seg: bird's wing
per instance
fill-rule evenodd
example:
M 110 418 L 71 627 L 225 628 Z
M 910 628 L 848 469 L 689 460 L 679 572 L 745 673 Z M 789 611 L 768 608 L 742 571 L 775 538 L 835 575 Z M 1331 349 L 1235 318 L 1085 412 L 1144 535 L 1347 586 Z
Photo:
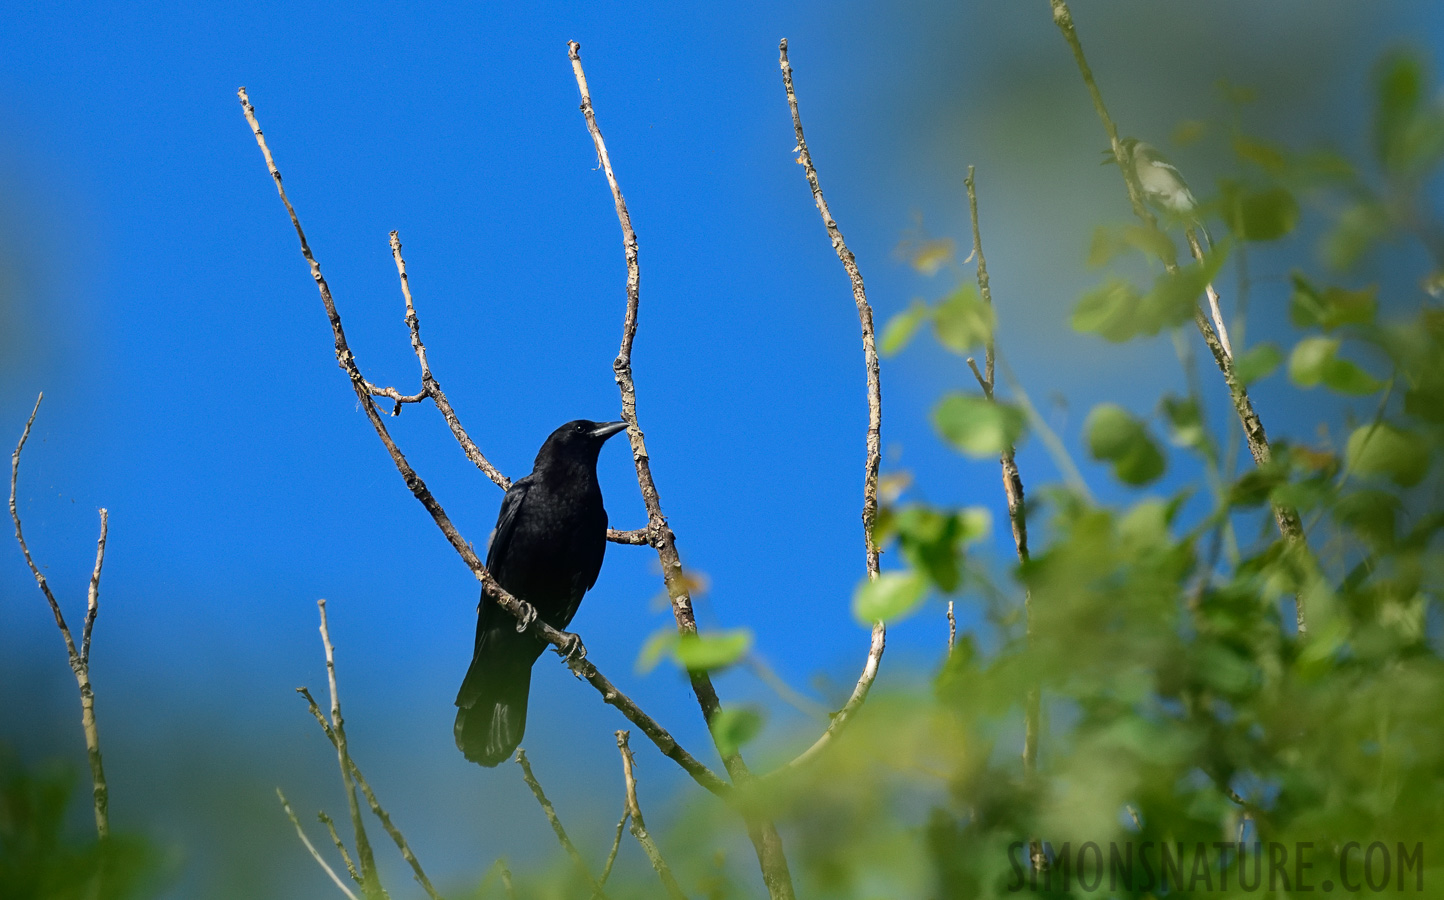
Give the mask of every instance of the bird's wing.
M 571 578 L 571 588 L 560 620 L 562 624 L 558 627 L 565 628 L 574 616 L 584 596 L 595 584 L 601 568 L 607 543 L 604 539 L 596 547 L 594 556 L 576 569 Z M 603 534 L 609 523 L 604 508 L 602 514 Z
M 499 514 L 497 523 L 492 535 L 486 561 L 487 568 L 498 580 L 503 582 L 507 580 L 503 570 L 507 552 L 518 518 L 518 514 L 532 485 L 532 476 L 529 475 L 514 482 L 505 495 Z

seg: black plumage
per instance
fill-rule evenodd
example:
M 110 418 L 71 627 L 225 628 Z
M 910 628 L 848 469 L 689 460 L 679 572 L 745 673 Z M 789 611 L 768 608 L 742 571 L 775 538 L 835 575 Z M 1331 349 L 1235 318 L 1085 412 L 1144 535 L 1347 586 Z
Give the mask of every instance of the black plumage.
M 599 423 L 580 419 L 559 427 L 547 439 L 537 455 L 532 473 L 514 482 L 505 495 L 485 563 L 504 590 L 533 605 L 542 621 L 559 630 L 569 625 L 583 597 L 597 579 L 605 553 L 608 522 L 595 466 L 603 442 L 626 427 L 624 422 Z M 517 620 L 483 592 L 480 603 L 473 658 L 455 702 L 458 709 L 454 731 L 457 746 L 469 760 L 491 768 L 508 758 L 520 743 L 525 729 L 531 667 L 547 645 L 538 638 L 517 630 Z

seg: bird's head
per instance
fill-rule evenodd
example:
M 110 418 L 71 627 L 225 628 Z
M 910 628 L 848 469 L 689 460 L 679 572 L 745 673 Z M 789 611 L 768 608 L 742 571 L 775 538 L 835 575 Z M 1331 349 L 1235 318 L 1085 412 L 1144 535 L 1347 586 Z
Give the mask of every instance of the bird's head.
M 594 465 L 603 444 L 612 436 L 626 429 L 628 424 L 620 421 L 600 423 L 588 420 L 575 420 L 558 427 L 545 441 L 538 454 L 535 466 L 538 470 L 557 464 Z

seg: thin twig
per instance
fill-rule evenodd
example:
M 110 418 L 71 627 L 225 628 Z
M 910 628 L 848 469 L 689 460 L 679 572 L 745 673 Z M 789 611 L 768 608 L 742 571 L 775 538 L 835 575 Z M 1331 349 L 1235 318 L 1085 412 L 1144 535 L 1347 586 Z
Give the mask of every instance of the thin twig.
M 948 656 L 951 657 L 955 646 L 956 636 L 956 621 L 954 609 L 954 600 L 949 600 L 947 604 L 947 609 L 946 613 L 948 625 L 948 637 L 947 646 Z
M 471 544 L 461 536 L 442 507 L 403 455 L 378 412 L 346 340 L 342 324 L 327 283 L 311 251 L 298 218 L 284 190 L 281 175 L 274 162 L 244 88 L 237 91 L 245 115 L 296 232 L 304 256 L 316 282 L 334 336 L 338 365 L 347 373 L 362 408 L 409 489 L 426 510 L 490 597 L 540 639 L 570 653 L 564 659 L 571 670 L 592 685 L 607 703 L 615 707 L 655 743 L 664 754 L 678 763 L 704 788 L 720 796 L 728 794 L 730 786 L 678 744 L 670 734 L 608 680 L 585 656 L 579 637 L 554 629 L 541 620 L 533 607 L 503 589 L 478 558 Z M 670 534 L 665 528 L 655 533 Z
M 87 597 L 87 609 L 82 632 L 81 660 L 88 666 L 90 656 L 91 638 L 94 624 L 98 615 L 100 578 L 104 561 L 108 531 L 108 510 L 100 507 L 100 533 L 97 543 L 96 557 L 89 585 Z
M 1000 453 L 1000 464 L 1011 529 L 1019 562 L 1026 565 L 1030 559 L 1027 534 L 1024 487 L 1016 460 L 1016 448 L 1010 444 Z M 1035 778 L 1041 728 L 1040 687 L 1036 681 L 1029 685 L 1025 698 L 1025 729 L 1022 756 L 1025 779 Z M 975 167 L 969 164 L 965 184 L 969 207 L 974 251 L 977 259 L 977 281 L 982 299 L 990 309 L 994 308 L 982 242 L 975 182 Z M 986 398 L 994 403 L 996 344 L 994 333 L 989 333 L 985 348 L 985 376 L 978 377 Z M 1034 630 L 1034 615 L 1031 589 L 1024 584 L 1025 637 L 1031 646 Z M 1030 841 L 1030 853 L 1035 869 L 1041 870 L 1045 862 L 1041 841 L 1033 837 Z M 969 366 L 977 377 L 977 367 L 969 357 Z M 952 611 L 950 602 L 949 619 L 952 624 Z M 949 652 L 952 648 L 952 637 L 950 632 Z
M 750 652 L 742 659 L 742 664 L 753 672 L 760 680 L 774 691 L 782 700 L 806 716 L 821 720 L 831 714 L 828 707 L 809 698 L 795 689 L 779 676 L 766 660 L 755 652 Z
M 626 789 L 626 801 L 631 817 L 631 832 L 648 857 L 670 897 L 674 900 L 685 900 L 685 896 L 655 842 L 647 831 L 637 798 L 634 760 L 628 743 L 629 733 L 623 729 L 614 732 L 621 755 Z
M 461 425 L 459 419 L 430 368 L 425 347 L 421 339 L 418 320 L 413 304 L 405 262 L 401 253 L 402 247 L 397 230 L 389 234 L 390 247 L 397 269 L 406 309 L 405 321 L 410 332 L 412 347 L 420 366 L 423 394 L 432 398 L 467 457 L 490 479 L 504 490 L 510 489 L 510 481 L 488 461 Z
M 351 773 L 372 811 L 395 844 L 403 857 L 412 868 L 414 877 L 433 900 L 441 900 L 401 832 L 393 823 L 389 815 L 381 806 L 369 784 L 362 774 L 353 756 L 348 753 Z M 295 690 L 308 702 L 309 710 L 333 745 L 337 744 L 336 734 L 326 719 L 319 706 L 306 687 L 300 687 Z
M 317 601 L 320 617 L 320 632 L 323 642 L 331 704 L 330 714 L 333 738 L 347 796 L 348 808 L 353 828 L 363 892 L 369 897 L 386 898 L 386 893 L 379 880 L 373 853 L 360 812 L 339 699 L 334 660 L 334 648 L 329 635 L 325 599 Z
M 624 811 L 616 826 L 613 844 L 610 850 L 598 882 L 599 886 L 604 888 L 612 870 L 620 848 L 621 838 L 626 826 L 630 819 L 630 806 L 624 803 Z
M 281 789 L 277 787 L 276 792 L 286 814 L 294 826 L 299 837 L 306 849 L 341 891 L 351 900 L 359 900 L 356 896 L 323 858 L 307 836 L 298 819 L 294 813 Z
M 322 810 L 317 813 L 318 818 L 326 827 L 329 835 L 341 856 L 351 878 L 356 884 L 360 885 L 362 880 L 343 841 L 340 837 L 335 827 L 334 820 Z
M 640 293 L 639 246 L 626 203 L 616 178 L 600 128 L 597 123 L 577 41 L 569 41 L 568 54 L 580 95 L 580 108 L 611 192 L 622 235 L 627 272 L 626 289 L 627 299 L 621 343 L 613 367 L 622 402 L 622 417 L 626 421 L 639 487 L 648 515 L 648 524 L 678 629 L 682 634 L 695 634 L 697 630 L 690 594 L 674 536 L 663 513 L 636 407 L 636 393 L 631 357 L 637 326 Z M 790 900 L 794 896 L 790 873 L 776 826 L 750 813 L 743 812 L 769 894 L 775 900 Z M 700 670 L 688 674 L 705 721 L 710 724 L 722 707 L 708 673 Z M 742 757 L 735 749 L 725 753 L 718 747 L 724 766 L 735 784 L 746 786 L 753 777 Z
M 875 343 L 872 309 L 867 299 L 864 284 L 854 256 L 848 247 L 828 207 L 805 139 L 788 56 L 788 42 L 784 38 L 779 45 L 779 61 L 796 139 L 796 151 L 831 243 L 849 279 L 860 322 L 867 381 L 869 420 L 866 442 L 862 520 L 867 575 L 871 580 L 879 576 L 879 552 L 873 533 L 877 509 L 877 487 L 880 458 L 881 399 L 879 361 Z M 878 673 L 886 642 L 885 623 L 878 622 L 873 625 L 868 653 L 863 670 L 849 698 L 833 717 L 824 733 L 804 752 L 787 764 L 787 768 L 794 768 L 816 757 L 834 738 L 864 703 Z
M 1224 317 L 1221 310 L 1220 298 L 1211 281 L 1205 284 L 1205 291 L 1213 324 L 1225 354 L 1232 360 L 1234 355 Z M 1185 228 L 1186 239 L 1190 246 L 1192 254 L 1197 261 L 1202 263 L 1204 259 L 1204 253 L 1196 234 L 1192 228 Z
M 1054 21 L 1071 49 L 1096 111 L 1109 137 L 1115 160 L 1124 179 L 1133 211 L 1149 230 L 1158 231 L 1157 219 L 1147 207 L 1135 167 L 1129 163 L 1128 155 L 1119 138 L 1117 128 L 1109 114 L 1079 41 L 1067 0 L 1050 0 Z M 1232 358 L 1219 335 L 1200 310 L 1195 307 L 1194 320 L 1224 378 L 1252 455 L 1257 465 L 1264 466 L 1271 460 L 1271 449 L 1262 423 L 1254 409 L 1245 387 L 1237 376 Z M 1280 532 L 1288 542 L 1306 546 L 1301 522 L 1295 508 L 1287 504 L 1273 503 L 1273 513 Z M 1302 604 L 1296 604 L 1296 620 L 1300 635 L 1307 633 Z M 1166 260 L 1165 265 L 1170 272 L 1178 271 L 1176 262 Z
M 553 806 L 535 777 L 524 750 L 519 748 L 515 758 L 522 770 L 524 779 L 546 816 L 560 844 L 576 865 L 591 887 L 594 896 L 605 897 L 602 887 L 592 875 L 580 853 L 567 834 Z
M 97 556 L 90 583 L 87 611 L 83 626 L 82 650 L 78 650 L 58 602 L 40 569 L 33 559 L 23 534 L 17 503 L 17 490 L 19 462 L 43 398 L 40 392 L 12 456 L 9 505 L 16 537 L 23 556 L 50 608 L 65 645 L 69 665 L 77 682 L 82 708 L 82 727 L 86 744 L 88 765 L 92 776 L 94 816 L 99 839 L 106 840 L 110 833 L 108 814 L 108 785 L 104 771 L 94 707 L 94 697 L 88 666 L 92 628 L 98 612 L 99 582 L 108 531 L 108 511 L 100 508 L 101 531 L 97 546 Z

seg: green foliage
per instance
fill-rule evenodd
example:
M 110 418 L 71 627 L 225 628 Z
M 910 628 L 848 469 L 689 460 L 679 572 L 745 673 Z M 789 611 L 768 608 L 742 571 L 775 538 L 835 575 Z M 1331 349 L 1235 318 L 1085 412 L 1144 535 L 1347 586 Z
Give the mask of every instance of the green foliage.
M 756 707 L 728 707 L 718 711 L 709 725 L 719 753 L 725 755 L 735 753 L 761 733 L 765 723 L 763 715 Z
M 121 900 L 157 894 L 159 857 L 147 843 L 128 835 L 112 836 L 102 843 L 91 833 L 81 838 L 67 826 L 67 813 L 74 803 L 75 774 L 52 769 L 26 770 L 7 749 L 0 747 L 0 900 Z
M 956 449 L 975 458 L 995 456 L 1018 443 L 1024 434 L 1026 419 L 1022 411 L 1010 404 L 993 402 L 984 398 L 959 392 L 951 392 L 934 408 L 932 418 L 934 426 L 943 438 Z
M 1145 425 L 1122 408 L 1111 404 L 1101 404 L 1091 412 L 1084 426 L 1090 454 L 1096 459 L 1112 463 L 1115 476 L 1125 483 L 1132 485 L 1145 485 L 1162 475 L 1166 464 L 1164 456 L 1149 434 Z M 1179 421 L 1185 421 L 1183 410 L 1179 409 Z M 1193 439 L 1185 432 L 1185 438 Z
M 1280 239 L 1294 230 L 1300 217 L 1300 207 L 1290 191 L 1280 185 L 1260 190 L 1249 190 L 1235 182 L 1230 181 L 1223 184 L 1221 204 L 1225 219 L 1231 232 L 1240 239 L 1252 241 L 1272 241 Z M 1266 168 L 1273 169 L 1284 164 L 1271 162 Z
M 932 307 L 920 300 L 914 300 L 907 309 L 893 316 L 884 327 L 879 344 L 882 355 L 894 355 L 906 346 L 924 322 L 932 322 L 934 335 L 940 344 L 963 357 L 975 348 L 984 345 L 991 336 L 994 328 L 994 312 L 982 300 L 975 285 L 967 281 Z
M 1266 378 L 1276 370 L 1283 360 L 1283 355 L 1277 344 L 1266 342 L 1253 347 L 1237 356 L 1235 360 L 1235 371 L 1237 376 L 1244 385 L 1251 385 Z
M 1030 836 L 1048 840 L 1056 874 L 1062 845 L 1102 844 L 1180 848 L 1182 871 L 1167 896 L 1202 895 L 1189 876 L 1239 884 L 1240 860 L 1196 848 L 1237 839 L 1312 847 L 1313 891 L 1339 870 L 1348 840 L 1387 842 L 1396 868 L 1415 846 L 1444 842 L 1437 811 L 1444 796 L 1444 636 L 1438 623 L 1444 579 L 1444 468 L 1444 312 L 1426 295 L 1391 304 L 1385 290 L 1304 269 L 1293 272 L 1275 297 L 1299 333 L 1240 352 L 1235 369 L 1243 384 L 1259 383 L 1287 361 L 1289 383 L 1273 383 L 1258 411 L 1271 421 L 1272 459 L 1233 473 L 1221 427 L 1210 428 L 1196 396 L 1164 395 L 1157 407 L 1171 446 L 1196 455 L 1173 476 L 1193 482 L 1171 496 L 1147 496 L 1119 509 L 1043 483 L 1027 468 L 1029 499 L 1033 557 L 1000 582 L 981 578 L 958 511 L 916 503 L 881 511 L 874 538 L 898 549 L 904 566 L 867 591 L 867 602 L 887 612 L 919 609 L 928 587 L 951 591 L 986 617 L 985 639 L 964 632 L 927 692 L 877 692 L 827 754 L 770 785 L 766 808 L 788 828 L 795 869 L 821 896 L 1000 897 L 1014 896 Z M 1350 266 L 1400 236 L 1422 237 L 1419 186 L 1444 158 L 1432 135 L 1441 114 L 1422 65 L 1397 55 L 1380 67 L 1375 160 L 1385 178 L 1328 152 L 1297 152 L 1235 131 L 1230 145 L 1240 168 L 1207 204 L 1241 243 L 1320 233 L 1324 260 Z M 1122 342 L 1186 324 L 1227 251 L 1143 287 L 1116 273 L 1082 298 L 1072 315 L 1077 330 Z M 1161 477 L 1176 452 L 1154 439 L 1146 422 L 1113 403 L 1093 409 L 1076 436 L 1127 485 L 1144 486 Z M 1021 434 L 1023 416 L 956 392 L 936 406 L 933 423 L 954 448 L 979 460 L 995 455 Z M 1135 250 L 1152 267 L 1173 259 L 1166 234 L 1133 225 L 1096 230 L 1086 262 L 1102 267 Z M 1038 772 L 1028 776 L 1018 758 L 1032 690 L 1041 692 L 1043 723 Z M 1313 405 L 1315 423 L 1278 426 L 1276 409 L 1322 396 L 1348 412 Z M 1284 540 L 1274 523 L 1274 504 L 1285 504 L 1302 517 L 1305 543 Z M 1323 223 L 1307 222 L 1319 192 L 1343 194 Z M 1106 890 L 1108 897 L 1160 897 L 1156 886 Z M 1046 896 L 1086 896 L 1074 867 L 1071 882 Z M 1436 286 L 1443 258 L 1417 279 Z M 1188 122 L 1190 139 L 1206 139 L 1211 129 Z M 1345 867 L 1356 882 L 1362 878 L 1357 852 Z M 1413 859 L 1407 885 L 1425 869 Z
M 637 667 L 640 672 L 649 672 L 666 656 L 683 669 L 700 672 L 717 670 L 735 664 L 750 650 L 753 640 L 752 632 L 748 629 L 736 629 L 714 633 L 681 634 L 671 627 L 664 627 L 653 634 L 644 645 L 638 657 Z
M 928 588 L 927 578 L 921 573 L 909 571 L 888 571 L 880 573 L 876 579 L 864 579 L 859 585 L 853 597 L 853 614 L 862 623 L 895 621 L 913 612 L 926 596 Z
M 1377 288 L 1372 287 L 1361 290 L 1348 290 L 1331 286 L 1319 290 L 1301 274 L 1293 273 L 1292 280 L 1294 289 L 1290 301 L 1290 317 L 1295 326 L 1302 328 L 1317 326 L 1329 331 L 1344 325 L 1361 325 L 1373 322 L 1377 308 Z
M 1190 319 L 1205 286 L 1215 278 L 1227 255 L 1227 247 L 1221 246 L 1205 255 L 1203 262 L 1188 264 L 1158 275 L 1148 293 L 1141 293 L 1128 281 L 1116 277 L 1084 295 L 1076 307 L 1071 321 L 1077 331 L 1096 333 L 1112 342 L 1124 342 L 1143 335 L 1155 335 L 1165 328 L 1176 326 Z

